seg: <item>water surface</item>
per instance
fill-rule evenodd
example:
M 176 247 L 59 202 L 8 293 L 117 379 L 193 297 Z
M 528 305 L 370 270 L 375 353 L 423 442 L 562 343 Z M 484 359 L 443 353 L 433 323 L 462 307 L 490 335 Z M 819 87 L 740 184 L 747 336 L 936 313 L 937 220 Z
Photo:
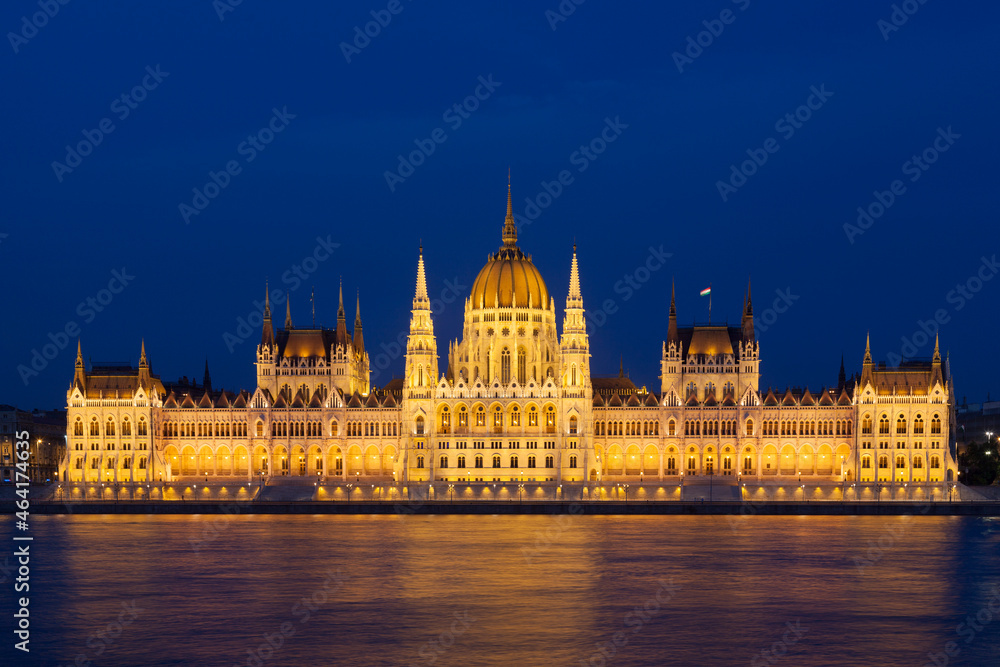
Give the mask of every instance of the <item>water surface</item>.
M 32 664 L 118 665 L 654 665 L 925 665 L 951 641 L 961 653 L 947 659 L 950 665 L 997 665 L 1000 652 L 1000 521 L 953 517 L 405 516 L 180 516 L 34 516 L 31 567 Z M 11 580 L 5 581 L 4 642 L 0 656 L 11 655 Z M 0 536 L 9 546 L 11 525 L 6 520 Z M 976 626 L 958 624 L 979 613 Z

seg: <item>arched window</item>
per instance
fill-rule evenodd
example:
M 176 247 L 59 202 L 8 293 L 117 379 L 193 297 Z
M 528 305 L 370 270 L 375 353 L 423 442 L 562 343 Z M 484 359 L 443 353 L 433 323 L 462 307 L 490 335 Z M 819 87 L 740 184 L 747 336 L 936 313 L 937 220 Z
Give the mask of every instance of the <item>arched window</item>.
M 906 461 L 905 456 L 899 454 L 896 458 L 896 469 L 902 469 L 906 467 Z
M 424 468 L 424 457 L 422 456 L 417 456 L 416 459 L 416 468 L 420 469 Z
M 521 423 L 520 412 L 518 406 L 514 405 L 511 410 L 511 426 L 516 427 L 520 427 Z
M 501 406 L 496 406 L 494 410 L 493 425 L 493 433 L 502 433 L 503 427 L 503 414 Z
M 255 431 L 256 437 L 263 437 L 264 433 L 264 426 L 261 420 L 257 420 L 255 427 Z
M 883 456 L 885 455 L 879 457 L 879 466 L 877 466 L 881 469 L 887 469 L 888 467 L 888 461 L 887 456 Z
M 545 457 L 545 468 L 553 468 L 554 466 L 554 457 L 550 455 Z
M 872 434 L 873 423 L 870 414 L 864 414 L 862 422 L 862 434 Z
M 569 434 L 573 435 L 577 434 L 578 428 L 578 420 L 576 416 L 572 416 L 569 421 Z
M 535 468 L 536 466 L 536 458 L 534 455 L 530 455 L 529 457 L 528 455 L 528 462 L 527 467 L 530 468 Z
M 82 418 L 77 417 L 74 424 L 74 436 L 83 436 L 84 432 L 83 423 Z
M 457 467 L 460 468 L 465 467 L 465 456 L 460 454 L 457 458 Z
M 421 416 L 417 416 L 415 422 L 415 431 L 416 435 L 424 435 L 424 418 Z M 445 465 L 441 467 L 446 467 Z
M 538 417 L 537 408 L 533 405 L 529 407 L 528 418 L 528 427 L 538 427 Z
M 468 413 L 465 405 L 459 407 L 458 426 L 461 430 L 468 427 Z
M 514 468 L 518 467 L 518 459 L 517 455 L 511 455 L 510 460 L 510 468 Z
M 880 434 L 889 434 L 889 420 L 886 414 L 882 414 L 880 418 Z
M 941 434 L 941 420 L 938 414 L 934 414 L 931 421 L 931 434 Z M 931 467 L 936 467 L 935 465 Z
M 745 434 L 747 436 L 752 436 L 754 432 L 754 424 L 752 419 L 746 419 Z
M 866 456 L 865 455 L 862 459 L 862 468 L 866 469 L 870 469 L 871 467 L 871 461 L 870 457 Z
M 670 419 L 668 422 L 668 436 L 676 436 L 676 423 L 674 419 Z
M 526 362 L 526 352 L 523 347 L 518 350 L 518 357 L 517 361 L 518 367 L 518 383 L 523 386 L 527 383 Z
M 906 422 L 905 415 L 901 414 L 897 417 L 896 426 L 896 434 L 899 435 L 906 434 L 907 427 Z
M 485 427 L 485 412 L 484 407 L 481 405 L 477 407 L 476 416 L 476 427 Z
M 448 468 L 448 458 L 446 455 L 442 455 L 440 458 L 439 464 L 439 468 L 445 469 Z
M 546 432 L 551 433 L 555 433 L 555 424 L 556 424 L 554 407 L 550 405 L 546 409 Z
M 483 468 L 483 456 L 481 455 L 476 455 L 475 460 L 475 468 Z
M 109 417 L 106 425 L 105 434 L 108 436 L 115 436 L 115 424 L 113 418 Z
M 569 468 L 576 468 L 577 466 L 577 457 L 575 456 L 570 456 L 569 459 Z
M 122 423 L 122 436 L 131 436 L 132 434 L 131 423 L 128 417 L 124 416 Z
M 505 347 L 501 353 L 501 367 L 500 371 L 501 377 L 501 384 L 510 384 L 511 376 L 511 357 L 509 349 Z
M 924 422 L 921 414 L 917 414 L 915 417 L 913 427 L 913 433 L 916 435 L 922 435 L 924 432 Z
M 137 429 L 137 435 L 142 436 L 148 436 L 148 425 L 144 418 L 145 417 L 140 417 L 138 422 Z
M 492 467 L 495 468 L 500 468 L 501 466 L 501 459 L 500 455 L 497 454 L 492 457 Z
M 440 417 L 441 417 L 441 433 L 449 433 L 451 426 L 451 415 L 448 407 L 446 405 L 442 410 Z

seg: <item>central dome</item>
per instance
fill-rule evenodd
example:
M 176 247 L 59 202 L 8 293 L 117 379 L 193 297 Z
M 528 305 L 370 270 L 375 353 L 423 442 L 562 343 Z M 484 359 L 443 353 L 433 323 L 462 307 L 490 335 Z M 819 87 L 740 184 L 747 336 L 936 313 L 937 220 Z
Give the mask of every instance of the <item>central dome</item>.
M 501 307 L 529 307 L 547 309 L 549 302 L 549 294 L 545 283 L 530 257 L 516 246 L 517 231 L 512 212 L 510 186 L 508 186 L 507 214 L 503 229 L 503 245 L 498 252 L 490 256 L 488 262 L 479 273 L 472 288 L 471 305 L 473 309 Z
M 549 301 L 547 288 L 539 272 L 532 262 L 529 256 L 516 247 L 510 248 L 505 247 L 490 257 L 487 263 L 479 273 L 474 283 L 471 296 L 473 308 L 511 307 L 515 305 L 521 307 L 547 308 Z

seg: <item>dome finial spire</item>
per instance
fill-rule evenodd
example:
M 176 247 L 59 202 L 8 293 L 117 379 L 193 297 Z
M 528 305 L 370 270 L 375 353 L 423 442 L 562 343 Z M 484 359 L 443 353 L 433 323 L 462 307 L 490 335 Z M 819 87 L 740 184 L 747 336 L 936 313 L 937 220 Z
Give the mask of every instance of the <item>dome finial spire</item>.
M 517 241 L 517 230 L 513 214 L 510 175 L 510 168 L 508 168 L 508 192 L 506 216 L 504 225 L 502 238 L 505 246 L 515 246 Z

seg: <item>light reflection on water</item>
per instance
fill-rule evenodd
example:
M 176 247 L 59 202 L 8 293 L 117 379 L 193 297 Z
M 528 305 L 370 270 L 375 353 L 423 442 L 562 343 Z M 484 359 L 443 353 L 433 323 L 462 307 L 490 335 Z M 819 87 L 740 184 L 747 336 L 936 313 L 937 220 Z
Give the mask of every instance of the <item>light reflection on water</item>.
M 968 615 L 984 609 L 1000 581 L 1000 522 L 973 518 L 904 517 L 266 516 L 33 516 L 32 573 L 32 657 L 41 664 L 71 664 L 83 653 L 98 665 L 247 665 L 249 650 L 265 646 L 265 635 L 293 631 L 262 665 L 382 664 L 387 665 L 600 664 L 601 646 L 609 654 L 617 632 L 620 645 L 606 664 L 752 664 L 802 665 L 923 664 L 955 640 L 962 652 L 948 664 L 996 665 L 1000 642 L 1000 613 L 967 644 L 954 628 Z M 108 645 L 93 634 L 119 619 L 123 603 L 133 601 L 142 612 Z M 788 639 L 787 655 L 764 663 L 761 653 Z M 215 538 L 204 529 L 216 521 L 220 527 Z M 6 521 L 0 539 L 10 545 L 9 532 Z M 1 655 L 7 655 L 12 643 L 5 638 Z M 881 540 L 882 552 L 868 551 Z

